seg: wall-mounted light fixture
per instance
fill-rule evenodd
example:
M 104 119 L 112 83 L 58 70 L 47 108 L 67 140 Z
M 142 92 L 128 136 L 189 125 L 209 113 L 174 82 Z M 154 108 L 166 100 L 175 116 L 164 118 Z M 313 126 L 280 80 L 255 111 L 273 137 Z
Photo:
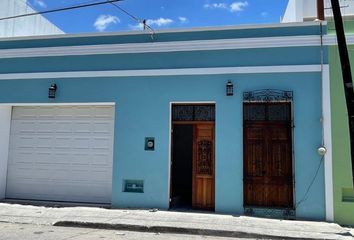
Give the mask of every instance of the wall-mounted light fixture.
M 48 94 L 48 98 L 55 98 L 56 96 L 57 85 L 54 83 L 55 84 L 51 84 L 51 86 L 49 88 Z
M 232 80 L 228 80 L 227 84 L 226 85 L 226 95 L 229 96 L 233 96 L 234 92 L 234 87 L 232 82 L 230 81 Z
M 327 153 L 327 149 L 323 146 L 322 146 L 317 149 L 319 150 L 317 150 L 319 155 L 322 156 L 323 156 Z

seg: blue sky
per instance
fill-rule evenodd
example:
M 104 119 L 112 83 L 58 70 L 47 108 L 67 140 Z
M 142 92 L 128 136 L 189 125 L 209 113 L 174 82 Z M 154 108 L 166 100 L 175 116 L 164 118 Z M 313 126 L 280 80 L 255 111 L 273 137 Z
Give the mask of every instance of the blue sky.
M 281 16 L 285 11 L 287 0 L 186 0 L 126 0 L 116 3 L 124 9 L 140 19 L 146 19 L 148 24 L 155 30 L 161 29 L 182 28 L 209 26 L 215 26 L 249 24 L 278 23 Z M 92 32 L 125 31 L 142 29 L 140 25 L 130 17 L 108 3 L 107 5 L 98 6 L 56 13 L 46 14 L 47 18 L 67 33 Z M 29 4 L 38 11 L 41 11 L 84 3 L 95 2 L 94 0 L 28 0 Z

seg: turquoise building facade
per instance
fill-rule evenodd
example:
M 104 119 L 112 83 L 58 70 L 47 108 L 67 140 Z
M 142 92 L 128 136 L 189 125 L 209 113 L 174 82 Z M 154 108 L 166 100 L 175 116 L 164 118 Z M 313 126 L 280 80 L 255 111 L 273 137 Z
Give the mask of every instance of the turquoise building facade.
M 325 145 L 330 137 L 324 129 L 324 124 L 330 124 L 330 116 L 322 107 L 329 102 L 327 47 L 320 45 L 321 32 L 326 28 L 318 23 L 287 24 L 160 31 L 153 34 L 145 32 L 53 36 L 7 39 L 0 40 L 0 101 L 3 153 L 0 157 L 1 166 L 8 166 L 0 175 L 3 183 L 0 187 L 3 198 L 20 198 L 41 200 L 38 194 L 31 197 L 29 191 L 23 198 L 15 180 L 9 183 L 12 174 L 18 176 L 21 162 L 9 165 L 10 161 L 16 161 L 15 127 L 17 112 L 32 108 L 44 108 L 76 106 L 109 106 L 113 108 L 113 132 L 111 166 L 112 181 L 107 183 L 109 202 L 113 208 L 150 208 L 169 209 L 171 194 L 172 107 L 179 104 L 210 104 L 215 107 L 214 166 L 214 212 L 236 214 L 255 213 L 258 208 L 246 209 L 244 199 L 244 150 L 243 113 L 244 93 L 267 89 L 292 92 L 291 105 L 291 150 L 293 192 L 291 213 L 292 217 L 300 219 L 328 220 L 326 173 L 330 168 L 331 158 L 329 154 L 323 158 L 317 154 L 318 147 Z M 154 139 L 154 151 L 146 151 L 145 138 Z M 55 83 L 57 87 L 55 98 L 48 98 L 48 89 Z M 225 90 L 229 80 L 233 85 L 233 95 L 228 97 Z M 51 182 L 54 190 L 61 182 L 47 176 L 45 182 Z M 66 159 L 67 169 L 79 167 Z M 36 159 L 29 164 L 31 171 L 36 171 Z M 265 206 L 263 214 L 273 209 Z M 52 151 L 58 151 L 53 142 Z M 134 188 L 132 192 L 126 190 L 130 187 Z M 39 149 L 38 145 L 30 148 Z M 72 124 L 72 132 L 76 125 Z

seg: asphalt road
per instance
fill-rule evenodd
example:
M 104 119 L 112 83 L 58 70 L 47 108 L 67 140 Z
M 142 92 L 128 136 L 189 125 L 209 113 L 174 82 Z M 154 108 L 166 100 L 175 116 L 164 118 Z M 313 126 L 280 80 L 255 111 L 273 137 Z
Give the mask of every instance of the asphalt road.
M 219 240 L 236 239 L 234 238 L 213 237 L 207 236 L 201 236 L 177 234 L 163 234 L 155 233 L 133 232 L 126 231 L 104 230 L 83 228 L 61 227 L 57 227 L 45 225 L 19 224 L 9 223 L 0 223 L 0 240 L 103 240 L 107 239 L 112 240 L 120 239 L 129 240 L 178 240 L 184 240 L 188 239 L 197 240 Z

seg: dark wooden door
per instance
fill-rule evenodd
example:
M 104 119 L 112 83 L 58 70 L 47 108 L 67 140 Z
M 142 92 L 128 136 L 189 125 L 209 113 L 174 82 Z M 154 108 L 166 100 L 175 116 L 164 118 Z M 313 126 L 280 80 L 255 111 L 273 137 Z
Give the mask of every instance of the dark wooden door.
M 293 208 L 292 148 L 291 125 L 290 117 L 283 113 L 282 117 L 275 117 L 270 114 L 278 114 L 272 111 L 276 108 L 281 111 L 282 107 L 290 115 L 290 103 L 277 103 L 280 105 L 276 107 L 276 103 L 257 103 L 257 105 L 250 106 L 256 109 L 263 109 L 264 117 L 257 116 L 253 118 L 244 119 L 244 206 L 264 207 Z M 244 105 L 244 108 L 250 107 Z
M 214 135 L 214 124 L 206 124 L 203 123 L 194 125 L 193 154 L 193 176 L 192 205 L 194 208 L 209 209 L 214 209 L 215 182 L 215 178 Z

